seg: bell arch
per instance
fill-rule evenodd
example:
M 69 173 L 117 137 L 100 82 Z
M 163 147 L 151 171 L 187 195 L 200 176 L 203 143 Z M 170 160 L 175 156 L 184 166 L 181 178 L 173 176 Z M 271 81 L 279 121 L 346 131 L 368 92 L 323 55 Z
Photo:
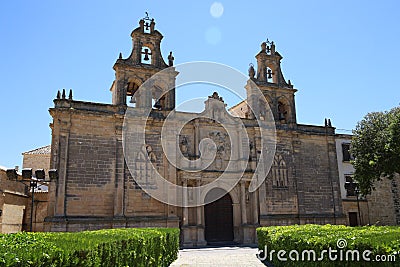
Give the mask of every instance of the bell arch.
M 127 99 L 126 103 L 131 106 L 135 106 L 137 101 L 135 94 L 139 88 L 142 83 L 142 82 L 139 78 L 133 77 L 131 78 L 129 78 L 127 83 L 126 86 L 126 95 Z
M 272 110 L 272 106 L 273 104 L 272 99 L 268 96 L 267 95 L 260 99 L 259 100 L 259 105 L 258 103 L 259 111 L 259 116 L 260 120 L 269 120 L 274 118 L 270 118 L 269 114 L 270 116 L 269 110 Z
M 283 123 L 287 123 L 291 121 L 290 119 L 291 117 L 291 108 L 290 101 L 284 96 L 282 96 L 277 99 L 276 112 L 277 116 L 277 120 Z
M 153 86 L 151 94 L 152 100 L 152 107 L 155 109 L 160 110 L 164 107 L 165 97 L 163 94 L 164 90 L 160 87 L 156 85 L 154 86 Z

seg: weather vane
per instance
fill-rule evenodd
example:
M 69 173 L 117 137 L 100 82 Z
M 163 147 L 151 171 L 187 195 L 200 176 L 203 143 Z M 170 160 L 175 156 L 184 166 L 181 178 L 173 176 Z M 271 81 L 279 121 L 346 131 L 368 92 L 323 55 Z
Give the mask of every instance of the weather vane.
M 267 53 L 270 53 L 271 51 L 271 46 L 275 45 L 274 44 L 274 41 L 269 41 L 268 37 L 265 43 L 267 44 L 266 49 Z
M 150 24 L 150 23 L 154 21 L 154 18 L 150 18 L 149 15 L 149 14 L 146 10 L 145 15 L 146 15 L 143 19 L 145 22 L 146 20 L 144 27 L 145 25 L 146 30 L 149 30 Z

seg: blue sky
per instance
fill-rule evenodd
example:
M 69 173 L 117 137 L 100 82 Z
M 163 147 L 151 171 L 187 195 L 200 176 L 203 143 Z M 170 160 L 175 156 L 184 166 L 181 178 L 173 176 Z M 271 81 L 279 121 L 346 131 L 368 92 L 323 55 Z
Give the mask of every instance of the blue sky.
M 297 118 L 299 123 L 322 125 L 325 117 L 331 118 L 333 125 L 339 129 L 353 129 L 358 121 L 368 112 L 389 109 L 400 104 L 400 88 L 398 84 L 400 53 L 400 28 L 400 1 L 346 1 L 342 0 L 288 1 L 219 1 L 224 8 L 221 17 L 213 17 L 209 10 L 214 1 L 94 1 L 90 0 L 28 1 L 13 0 L 0 2 L 0 48 L 1 98 L 0 165 L 11 167 L 22 164 L 21 153 L 51 143 L 51 138 L 49 109 L 58 89 L 73 89 L 75 100 L 111 103 L 110 86 L 114 78 L 113 65 L 120 51 L 126 58 L 131 50 L 130 34 L 146 10 L 156 20 L 156 28 L 165 36 L 161 46 L 165 60 L 170 50 L 174 53 L 176 64 L 194 61 L 211 61 L 226 64 L 246 74 L 250 62 L 256 64 L 254 56 L 260 51 L 260 43 L 268 38 L 275 41 L 279 53 L 283 56 L 282 67 L 285 78 L 290 80 L 298 90 L 296 96 Z

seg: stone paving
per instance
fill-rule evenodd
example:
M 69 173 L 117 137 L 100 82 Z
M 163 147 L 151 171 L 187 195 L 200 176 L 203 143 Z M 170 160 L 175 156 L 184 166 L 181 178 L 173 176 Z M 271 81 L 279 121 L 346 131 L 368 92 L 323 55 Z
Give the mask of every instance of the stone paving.
M 223 267 L 221 266 L 240 267 L 255 267 L 259 266 L 262 267 L 266 267 L 256 256 L 258 249 L 253 247 L 245 247 L 232 246 L 228 247 L 210 247 L 191 249 L 180 249 L 178 259 L 171 264 L 170 267 L 193 267 L 214 266 Z

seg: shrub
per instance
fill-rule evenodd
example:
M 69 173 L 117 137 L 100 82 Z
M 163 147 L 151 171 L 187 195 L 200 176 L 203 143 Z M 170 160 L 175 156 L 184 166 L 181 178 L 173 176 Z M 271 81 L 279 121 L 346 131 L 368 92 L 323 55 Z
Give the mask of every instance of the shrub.
M 177 258 L 179 246 L 179 229 L 169 228 L 130 228 L 128 229 L 111 229 L 95 231 L 88 231 L 72 233 L 32 233 L 24 232 L 13 234 L 6 234 L 0 235 L 0 266 L 94 266 L 167 266 Z
M 259 249 L 264 251 L 266 245 L 267 251 L 267 255 L 260 255 L 266 258 L 266 262 L 272 262 L 275 267 L 284 266 L 393 266 L 400 266 L 400 255 L 398 255 L 400 248 L 400 228 L 392 226 L 376 226 L 350 227 L 339 225 L 295 225 L 291 226 L 284 226 L 262 227 L 257 229 L 257 233 Z M 280 257 L 288 260 L 286 262 L 278 259 L 278 250 L 285 250 L 285 254 Z M 364 256 L 372 260 L 369 262 L 363 259 L 363 252 L 368 250 L 372 253 Z M 358 250 L 359 261 L 355 260 L 357 254 L 351 255 L 354 250 Z M 316 261 L 313 260 L 313 254 L 308 255 L 311 250 L 315 251 Z M 329 253 L 330 249 L 332 258 L 336 255 L 337 260 L 330 260 Z M 378 259 L 384 259 L 386 256 L 386 262 L 377 262 Z M 299 253 L 298 261 L 296 252 L 290 253 L 293 249 Z M 271 258 L 270 254 L 275 249 Z M 304 250 L 304 257 L 301 256 Z

